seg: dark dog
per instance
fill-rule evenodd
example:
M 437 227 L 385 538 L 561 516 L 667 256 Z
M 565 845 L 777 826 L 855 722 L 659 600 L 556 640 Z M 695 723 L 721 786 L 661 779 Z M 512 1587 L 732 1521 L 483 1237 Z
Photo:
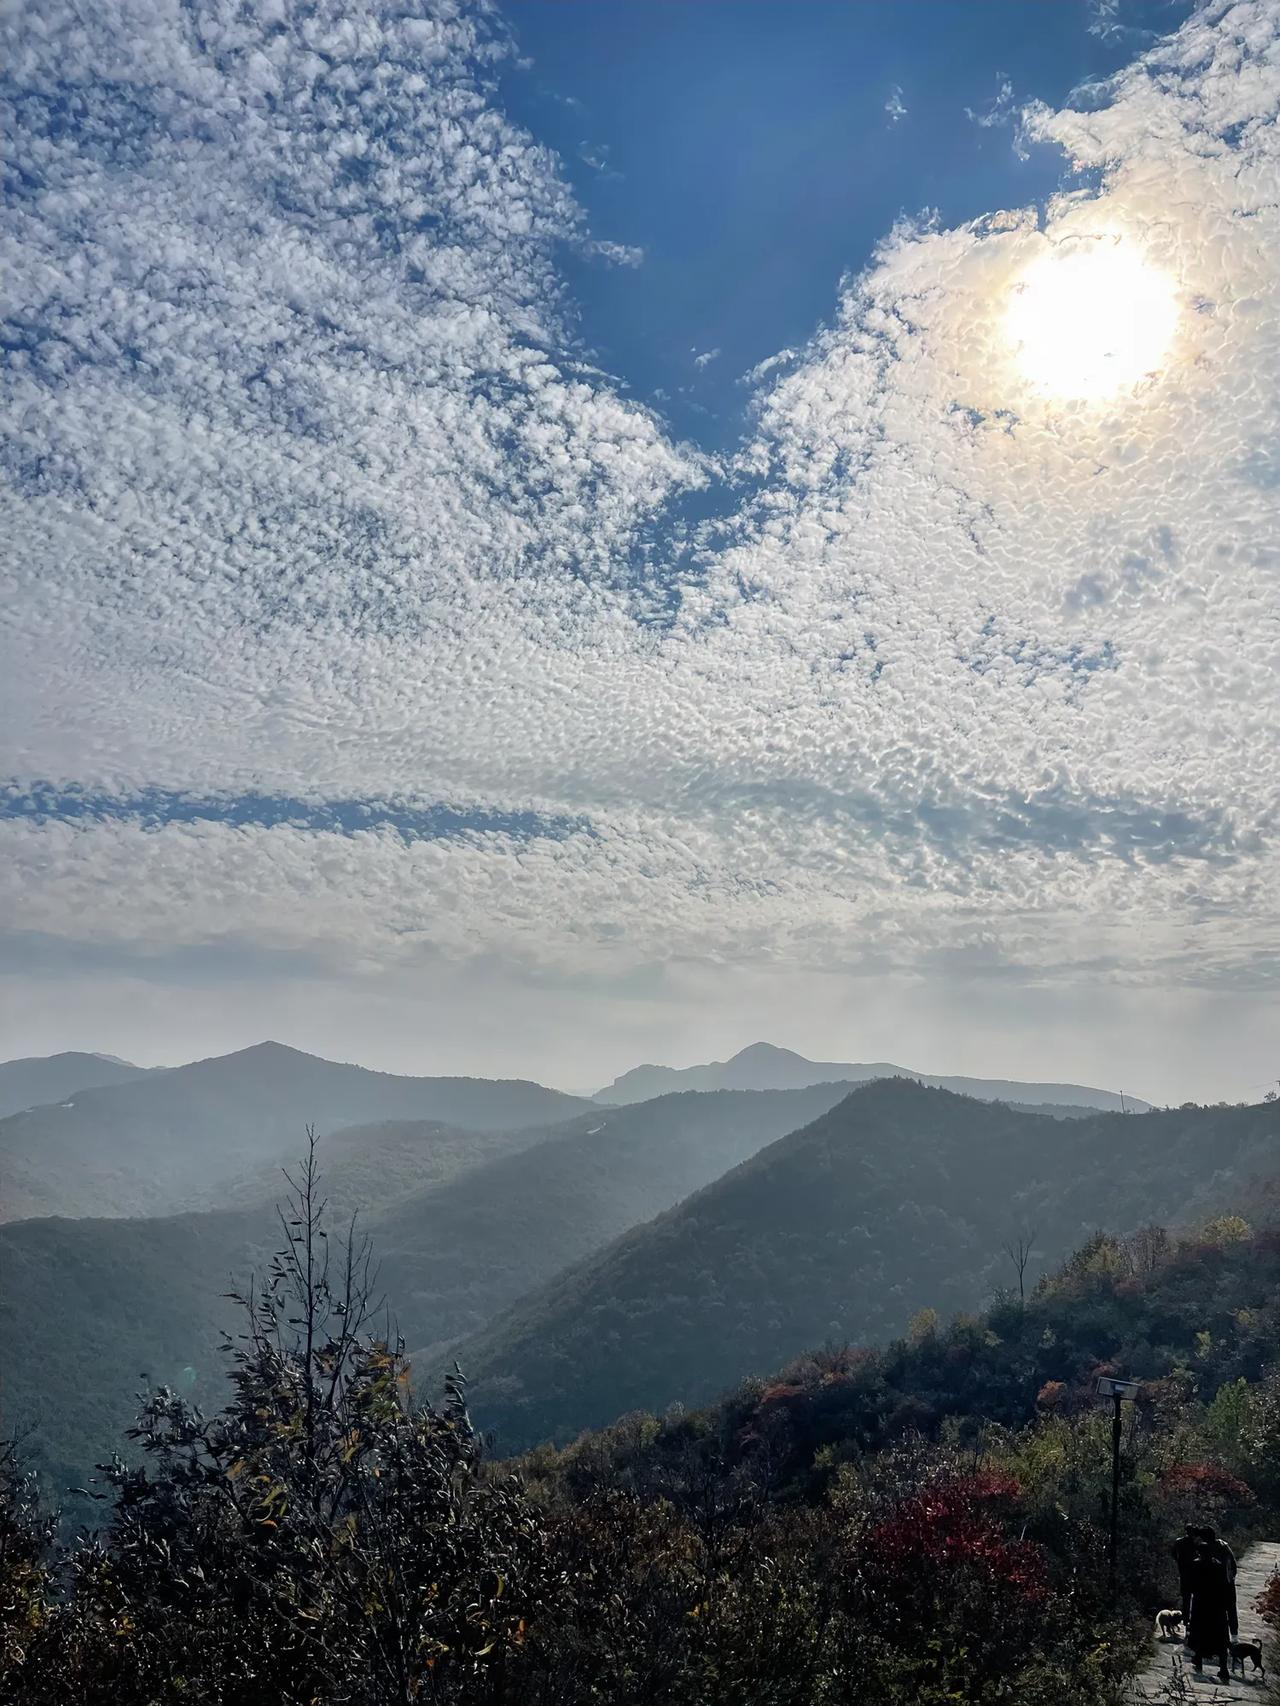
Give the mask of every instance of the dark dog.
M 1254 1671 L 1265 1673 L 1261 1642 L 1256 1640 L 1237 1640 L 1230 1643 L 1231 1669 L 1239 1668 L 1243 1677 L 1246 1658 L 1250 1660 Z

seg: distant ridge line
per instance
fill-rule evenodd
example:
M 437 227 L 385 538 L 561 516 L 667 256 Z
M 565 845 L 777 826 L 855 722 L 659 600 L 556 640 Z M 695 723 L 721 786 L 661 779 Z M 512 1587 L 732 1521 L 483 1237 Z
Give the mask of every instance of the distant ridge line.
M 758 1041 L 726 1060 L 683 1068 L 646 1064 L 630 1070 L 596 1093 L 594 1100 L 605 1105 L 625 1105 L 675 1091 L 730 1089 L 794 1089 L 825 1082 L 863 1083 L 882 1078 L 905 1077 L 931 1088 L 940 1088 L 984 1100 L 1122 1112 L 1146 1112 L 1152 1105 L 1132 1094 L 1065 1082 L 1039 1082 L 924 1073 L 889 1062 L 864 1063 L 812 1061 L 794 1051 Z

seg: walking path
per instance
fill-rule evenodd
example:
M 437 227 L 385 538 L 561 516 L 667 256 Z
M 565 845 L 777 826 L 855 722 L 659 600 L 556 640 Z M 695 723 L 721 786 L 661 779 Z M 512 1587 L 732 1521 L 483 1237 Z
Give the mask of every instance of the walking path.
M 1204 1702 L 1206 1706 L 1225 1706 L 1229 1702 L 1257 1702 L 1262 1690 L 1262 1674 L 1253 1672 L 1247 1661 L 1243 1679 L 1239 1669 L 1233 1669 L 1231 1682 L 1225 1685 L 1217 1679 L 1216 1668 L 1206 1659 L 1203 1676 L 1197 1676 L 1181 1646 L 1153 1643 L 1153 1657 L 1144 1671 L 1134 1680 L 1133 1702 Z M 1260 1542 L 1249 1549 L 1238 1564 L 1237 1599 L 1241 1640 L 1268 1635 L 1252 1605 L 1270 1575 L 1280 1569 L 1280 1542 Z

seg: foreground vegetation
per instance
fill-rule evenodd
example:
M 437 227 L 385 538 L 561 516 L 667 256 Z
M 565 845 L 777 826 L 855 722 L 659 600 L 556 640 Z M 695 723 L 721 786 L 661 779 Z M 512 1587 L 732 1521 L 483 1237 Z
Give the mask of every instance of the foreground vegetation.
M 97 1488 L 109 1517 L 100 1534 L 59 1553 L 11 1449 L 0 1460 L 0 1697 L 21 1706 L 55 1703 L 464 1702 L 484 1706 L 648 1706 L 677 1701 L 695 1706 L 937 1706 L 957 1702 L 1113 1704 L 1148 1634 L 1151 1610 L 1173 1601 L 1166 1556 L 1168 1537 L 1188 1518 L 1215 1521 L 1240 1542 L 1280 1513 L 1280 1229 L 1224 1218 L 1183 1239 L 1152 1228 L 1127 1241 L 1098 1237 L 1031 1293 L 945 1325 L 923 1311 L 905 1339 L 880 1352 L 831 1347 L 700 1412 L 628 1417 L 559 1451 L 547 1446 L 514 1464 L 487 1464 L 456 1380 L 438 1407 L 413 1405 L 404 1355 L 379 1331 L 366 1250 L 330 1244 L 310 1167 L 283 1224 L 283 1249 L 244 1304 L 244 1330 L 230 1343 L 227 1404 L 208 1416 L 165 1389 L 147 1399 L 134 1436 L 143 1465 L 110 1464 Z M 1107 1422 L 1090 1395 L 1097 1372 L 1125 1370 L 1145 1380 L 1125 1438 L 1118 1598 L 1106 1589 Z

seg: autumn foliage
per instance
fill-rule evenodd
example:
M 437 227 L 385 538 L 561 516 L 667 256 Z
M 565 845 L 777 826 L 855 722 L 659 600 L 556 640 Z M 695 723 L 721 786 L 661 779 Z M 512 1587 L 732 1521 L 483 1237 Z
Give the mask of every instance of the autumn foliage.
M 707 1411 L 629 1416 L 560 1450 L 546 1446 L 515 1463 L 489 1463 L 456 1378 L 436 1405 L 415 1400 L 401 1346 L 380 1324 L 364 1251 L 350 1240 L 331 1257 L 310 1167 L 282 1224 L 283 1249 L 244 1301 L 243 1332 L 229 1343 L 227 1403 L 208 1416 L 167 1390 L 147 1394 L 131 1442 L 135 1461 L 105 1465 L 99 1484 L 105 1519 L 99 1535 L 59 1552 L 12 1449 L 0 1451 L 0 1700 L 17 1706 L 671 1706 L 1114 1706 L 1149 1639 L 1150 1607 L 1173 1602 L 1167 1547 L 1175 1516 L 1223 1522 L 1280 1507 L 1280 1375 L 1274 1370 L 1280 1249 L 1250 1239 L 1144 1240 L 1140 1261 L 1119 1241 L 1098 1239 L 1028 1297 L 925 1329 L 880 1351 L 831 1347 L 804 1355 L 770 1382 L 751 1381 Z M 1098 1370 L 1134 1371 L 1145 1383 L 1128 1425 L 1121 1487 L 1118 1607 L 1105 1581 L 1110 1419 L 1089 1395 Z M 1280 1584 L 1271 1584 L 1257 1614 L 1280 1629 Z
M 1001 1670 L 1000 1655 L 1024 1650 L 1033 1616 L 1049 1597 L 1049 1563 L 1042 1546 L 1011 1536 L 1008 1527 L 1020 1491 L 1014 1479 L 994 1472 L 943 1477 L 917 1494 L 902 1499 L 889 1513 L 872 1523 L 861 1545 L 860 1573 L 865 1599 L 865 1613 L 886 1638 L 903 1640 L 927 1630 L 936 1644 L 984 1651 L 990 1670 Z

